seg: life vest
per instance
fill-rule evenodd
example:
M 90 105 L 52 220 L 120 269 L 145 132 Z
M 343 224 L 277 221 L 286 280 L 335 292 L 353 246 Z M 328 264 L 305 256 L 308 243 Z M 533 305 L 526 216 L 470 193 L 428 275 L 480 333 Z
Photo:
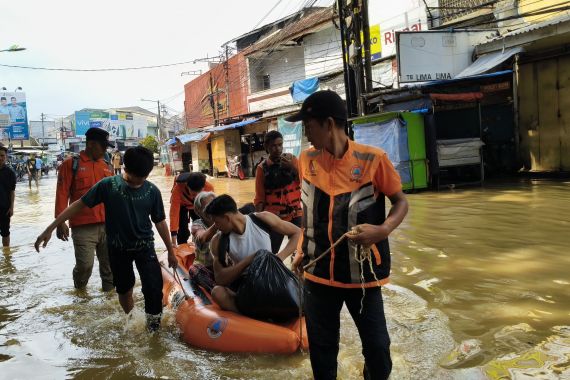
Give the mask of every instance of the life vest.
M 386 153 L 379 149 L 349 141 L 347 153 L 339 160 L 324 150 L 309 149 L 301 154 L 300 161 L 300 168 L 302 179 L 303 226 L 304 230 L 302 245 L 303 257 L 303 265 L 316 258 L 354 226 L 365 223 L 379 225 L 385 221 L 385 194 L 381 190 L 389 191 L 390 196 L 401 190 L 401 186 L 399 176 L 388 159 Z M 305 271 L 305 277 L 309 280 L 326 285 L 347 288 L 372 287 L 384 284 L 388 281 L 390 270 L 390 252 L 387 238 L 371 246 L 372 254 L 364 262 L 360 262 L 359 247 L 348 239 L 344 240 L 314 266 Z M 365 279 L 361 284 L 361 273 Z
M 297 170 L 289 166 L 285 166 L 278 164 L 269 164 L 266 159 L 262 165 L 264 178 L 265 200 L 265 210 L 278 215 L 281 219 L 289 221 L 296 217 L 301 216 L 302 212 L 300 194 L 300 184 Z
M 102 179 L 113 175 L 106 162 L 102 159 L 95 161 L 90 160 L 86 153 L 83 150 L 79 155 L 75 155 L 63 161 L 58 172 L 58 179 L 56 191 L 55 214 L 56 217 L 70 204 L 83 196 L 94 185 Z M 70 219 L 70 226 L 73 227 L 90 224 L 105 223 L 105 207 L 101 204 L 90 209 L 85 207 L 79 214 Z

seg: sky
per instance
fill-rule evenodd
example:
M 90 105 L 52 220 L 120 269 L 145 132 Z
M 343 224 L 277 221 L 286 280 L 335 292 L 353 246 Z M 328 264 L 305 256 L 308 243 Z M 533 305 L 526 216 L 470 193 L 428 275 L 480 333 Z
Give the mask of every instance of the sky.
M 110 0 L 88 1 L 66 0 L 20 0 L 12 6 L 3 6 L 0 25 L 0 50 L 16 44 L 27 49 L 21 52 L 0 52 L 0 64 L 55 68 L 94 69 L 132 67 L 176 63 L 219 55 L 223 43 L 253 29 L 263 19 L 262 25 L 297 11 L 308 0 L 211 0 L 207 1 L 179 0 Z M 49 71 L 0 67 L 0 88 L 5 86 L 9 92 L 21 86 L 26 94 L 29 120 L 39 120 L 43 112 L 49 120 L 69 115 L 83 108 L 107 108 L 137 106 L 156 111 L 156 103 L 139 101 L 140 99 L 161 100 L 172 110 L 183 111 L 184 84 L 192 80 L 193 76 L 181 76 L 182 71 L 207 70 L 206 63 L 189 64 L 165 68 L 112 72 L 83 72 Z M 418 0 L 402 0 L 397 7 L 385 0 L 371 0 L 377 10 L 381 4 L 383 14 L 387 17 L 394 16 L 405 2 L 408 7 Z M 332 0 L 318 0 L 315 5 L 325 6 L 332 4 Z

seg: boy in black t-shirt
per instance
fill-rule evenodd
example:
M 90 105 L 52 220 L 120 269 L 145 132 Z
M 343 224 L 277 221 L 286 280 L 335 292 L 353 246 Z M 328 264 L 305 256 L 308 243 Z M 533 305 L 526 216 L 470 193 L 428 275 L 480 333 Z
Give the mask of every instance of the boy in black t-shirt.
M 36 240 L 35 247 L 38 252 L 40 245 L 46 246 L 54 229 L 59 225 L 86 207 L 93 207 L 101 203 L 105 204 L 106 216 L 105 223 L 111 268 L 120 303 L 125 313 L 129 313 L 134 306 L 132 294 L 135 278 L 132 264 L 134 260 L 140 275 L 145 302 L 145 310 L 147 314 L 147 327 L 151 332 L 159 328 L 162 309 L 162 277 L 160 267 L 154 248 L 154 241 L 151 221 L 154 223 L 168 251 L 169 266 L 175 269 L 177 262 L 174 253 L 166 220 L 161 194 L 157 187 L 146 179 L 153 167 L 153 156 L 151 151 L 141 146 L 127 149 L 124 158 L 124 174 L 105 178 L 96 184 L 80 199 L 74 202 L 56 218 Z
M 2 243 L 3 247 L 8 247 L 10 244 L 10 220 L 14 211 L 14 205 L 16 181 L 16 176 L 13 170 L 6 165 L 7 155 L 7 148 L 3 146 L 0 146 L 0 234 L 2 237 Z

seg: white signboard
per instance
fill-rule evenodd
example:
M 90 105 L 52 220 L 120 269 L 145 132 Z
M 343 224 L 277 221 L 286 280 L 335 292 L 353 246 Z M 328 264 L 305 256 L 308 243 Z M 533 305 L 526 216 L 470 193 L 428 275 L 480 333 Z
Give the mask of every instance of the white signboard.
M 422 32 L 396 32 L 398 68 L 400 83 L 423 82 L 437 80 L 447 80 L 452 79 L 472 63 L 472 57 L 474 46 L 487 40 L 487 38 L 495 35 L 495 31 L 424 31 Z

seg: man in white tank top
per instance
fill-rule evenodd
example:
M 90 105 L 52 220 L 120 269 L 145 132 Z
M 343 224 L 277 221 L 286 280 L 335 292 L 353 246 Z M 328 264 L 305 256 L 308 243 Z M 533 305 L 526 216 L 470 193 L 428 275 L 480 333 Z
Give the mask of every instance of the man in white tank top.
M 286 246 L 276 255 L 283 261 L 295 251 L 301 234 L 301 229 L 290 222 L 284 221 L 274 214 L 269 212 L 261 212 L 249 215 L 245 215 L 238 211 L 236 203 L 231 196 L 223 194 L 217 197 L 209 203 L 205 211 L 212 219 L 219 231 L 212 239 L 210 251 L 213 257 L 213 265 L 215 278 L 217 286 L 212 290 L 212 298 L 223 309 L 239 313 L 235 300 L 236 292 L 230 288 L 240 277 L 243 272 L 252 262 L 257 251 L 262 250 L 271 251 L 270 230 L 289 237 Z M 226 253 L 234 264 L 227 267 L 224 257 Z

